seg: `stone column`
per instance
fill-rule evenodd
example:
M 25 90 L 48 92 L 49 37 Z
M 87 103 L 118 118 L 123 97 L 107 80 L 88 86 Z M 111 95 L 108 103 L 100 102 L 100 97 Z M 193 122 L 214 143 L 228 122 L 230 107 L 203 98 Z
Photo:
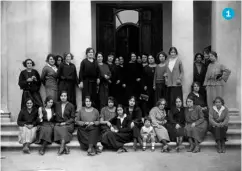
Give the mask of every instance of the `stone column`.
M 92 33 L 91 2 L 90 0 L 85 0 L 87 1 L 70 1 L 70 49 L 74 56 L 74 62 L 76 66 L 77 70 L 77 74 L 79 75 L 80 64 L 81 62 L 85 57 L 85 52 L 86 48 L 91 47 L 92 43 L 91 44 L 92 38 L 91 33 Z M 77 108 L 80 109 L 82 105 L 82 101 L 81 92 L 79 88 L 76 89 L 77 99 L 76 97 L 77 103 Z
M 181 60 L 183 64 L 184 72 L 184 76 L 182 86 L 183 84 L 183 99 L 185 100 L 190 91 L 190 89 L 193 79 L 193 55 L 194 57 L 193 48 L 193 31 L 194 33 L 193 26 L 193 1 L 172 1 L 172 46 L 176 47 L 178 51 L 179 57 Z
M 240 101 L 241 95 L 241 79 L 240 75 L 241 69 L 241 2 L 237 1 L 213 1 L 212 4 L 212 50 L 216 51 L 218 55 L 218 61 L 222 64 L 229 68 L 232 72 L 229 79 L 224 87 L 224 99 L 227 107 L 240 109 L 241 99 Z M 222 13 L 223 9 L 228 7 L 233 8 L 235 12 L 234 18 L 230 20 L 226 20 L 222 17 Z
M 2 56 L 2 70 L 5 72 L 1 74 L 4 81 L 2 85 L 4 85 L 1 90 L 3 94 L 2 98 L 6 101 L 6 105 L 12 114 L 11 119 L 15 121 L 17 118 L 20 108 L 22 93 L 18 85 L 18 80 L 20 72 L 25 69 L 22 64 L 25 59 L 30 58 L 34 61 L 36 65 L 34 68 L 41 74 L 42 69 L 45 64 L 45 60 L 48 53 L 50 52 L 51 48 L 51 1 L 37 1 L 33 2 L 29 1 L 23 1 L 19 2 L 15 1 L 9 2 L 2 2 L 5 6 L 3 9 L 2 14 L 5 15 L 3 25 L 5 30 L 2 30 L 2 35 L 4 35 L 6 43 L 2 44 L 2 48 L 4 49 Z M 45 94 L 41 93 L 44 99 Z M 41 92 L 44 92 L 42 87 Z
M 0 11 L 1 11 L 0 15 L 1 25 L 0 29 L 1 35 L 0 47 L 1 55 L 1 71 L 0 69 L 1 75 L 1 85 L 0 83 L 1 89 L 1 105 L 0 109 L 1 117 L 1 121 L 10 121 L 10 113 L 8 107 L 8 67 L 7 62 L 8 64 L 7 51 L 7 46 L 6 48 L 7 40 L 7 33 L 6 35 L 7 29 L 7 24 L 6 26 L 7 17 L 6 13 L 9 2 L 1 2 L 0 5 Z

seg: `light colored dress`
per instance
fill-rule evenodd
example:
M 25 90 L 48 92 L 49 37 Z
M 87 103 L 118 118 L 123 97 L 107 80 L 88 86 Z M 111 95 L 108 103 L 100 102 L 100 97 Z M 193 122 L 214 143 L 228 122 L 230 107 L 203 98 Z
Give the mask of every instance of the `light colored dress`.
M 207 94 L 207 103 L 209 108 L 211 108 L 213 105 L 213 100 L 218 96 L 223 97 L 223 87 L 228 78 L 231 73 L 232 72 L 223 65 L 217 62 L 214 63 L 210 63 L 208 67 L 204 82 L 204 86 L 206 86 Z M 222 79 L 218 79 L 218 78 L 220 74 Z
M 170 140 L 167 129 L 164 126 L 163 121 L 164 121 L 166 117 L 166 113 L 165 111 L 161 111 L 158 107 L 153 107 L 150 112 L 149 115 L 152 121 L 152 125 L 155 131 L 157 137 L 159 141 L 164 140 L 170 141 Z
M 57 68 L 55 67 L 53 67 L 48 64 L 43 68 L 41 76 L 41 78 L 42 83 L 45 85 L 46 94 L 46 98 L 47 96 L 51 96 L 56 103 L 57 101 L 58 92 L 57 79 Z

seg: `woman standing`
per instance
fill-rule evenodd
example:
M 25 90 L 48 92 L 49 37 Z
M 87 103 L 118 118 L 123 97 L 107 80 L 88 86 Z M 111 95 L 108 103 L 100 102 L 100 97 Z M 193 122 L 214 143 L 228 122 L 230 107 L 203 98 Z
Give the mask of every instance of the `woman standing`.
M 183 66 L 181 61 L 178 57 L 178 52 L 176 48 L 175 47 L 171 47 L 169 51 L 170 58 L 169 58 L 166 71 L 167 75 L 167 80 L 168 94 L 167 98 L 168 100 L 168 108 L 174 107 L 175 105 L 175 99 L 178 97 L 183 97 L 182 86 L 182 82 L 184 73 Z
M 129 117 L 124 113 L 124 109 L 122 105 L 120 103 L 117 107 L 117 116 L 116 116 L 110 120 L 111 125 L 112 125 L 110 129 L 112 131 L 107 131 L 102 137 L 102 143 L 105 148 L 109 148 L 112 149 L 117 150 L 118 153 L 127 152 L 127 149 L 124 148 L 124 144 L 130 142 L 132 139 L 132 131 L 130 127 L 131 123 L 131 121 Z
M 100 72 L 99 67 L 95 59 L 94 58 L 95 55 L 94 50 L 93 48 L 87 48 L 86 51 L 86 55 L 87 57 L 83 60 L 82 61 L 80 65 L 79 78 L 79 82 L 80 82 L 79 86 L 82 90 L 82 100 L 83 102 L 86 96 L 90 96 L 92 101 L 95 103 L 96 103 L 97 99 L 97 85 L 99 85 L 100 81 Z
M 197 53 L 195 56 L 194 60 L 193 75 L 193 80 L 194 82 L 198 82 L 201 85 L 203 85 L 207 69 L 205 65 L 202 61 L 204 60 L 204 56 L 200 53 Z M 206 90 L 204 86 L 200 87 L 200 92 L 202 95 L 202 96 L 206 98 Z
M 150 110 L 154 105 L 154 94 L 153 83 L 154 79 L 155 71 L 157 65 L 156 65 L 154 57 L 151 55 L 148 56 L 149 65 L 145 66 L 143 70 L 143 76 L 142 80 L 143 86 L 142 85 L 144 93 L 145 92 L 147 92 L 148 98 L 148 102 L 142 104 L 148 106 L 144 108 L 146 109 L 143 114 L 144 115 L 143 117 L 147 116 Z
M 182 102 L 181 97 L 177 97 L 176 100 L 176 107 L 172 108 L 169 113 L 168 117 L 167 128 L 171 141 L 176 141 L 177 146 L 176 147 L 176 151 L 178 152 L 183 148 L 185 148 L 182 145 L 184 135 L 185 119 L 184 110 Z
M 56 55 L 55 58 L 56 67 L 58 68 L 59 67 L 62 62 L 63 64 L 63 57 L 59 55 Z
M 212 108 L 213 104 L 213 99 L 214 99 L 218 96 L 222 97 L 223 93 L 223 87 L 225 83 L 226 81 L 227 83 L 228 78 L 231 73 L 231 71 L 217 61 L 218 59 L 217 53 L 212 51 L 211 53 L 210 51 L 210 57 L 211 63 L 209 64 L 203 85 L 206 86 L 207 96 L 207 103 L 209 108 Z
M 144 67 L 148 65 L 148 55 L 147 54 L 143 54 L 142 57 L 142 66 Z
M 30 148 L 29 150 L 30 144 L 34 142 L 36 137 L 36 133 L 37 127 L 36 128 L 38 116 L 38 108 L 34 107 L 33 100 L 29 98 L 27 98 L 25 102 L 25 107 L 21 109 L 21 110 L 18 116 L 17 123 L 19 127 L 19 143 L 22 144 L 23 144 L 23 152 L 29 154 L 30 152 Z
M 152 126 L 153 126 L 157 137 L 159 142 L 161 142 L 163 146 L 161 150 L 161 152 L 169 152 L 170 150 L 170 148 L 167 143 L 171 141 L 170 140 L 167 129 L 165 127 L 166 122 L 167 124 L 166 115 L 165 107 L 166 105 L 166 101 L 165 99 L 161 99 L 156 103 L 156 107 L 153 107 L 150 112 L 149 115 L 152 121 Z
M 114 90 L 116 91 L 114 95 L 114 97 L 118 103 L 122 103 L 122 95 L 123 97 L 122 88 L 123 90 L 122 84 L 123 80 L 122 79 L 121 71 L 120 62 L 119 58 L 115 58 L 114 62 L 115 64 L 115 68 L 114 83 L 115 81 Z
M 18 84 L 23 91 L 21 105 L 21 109 L 25 107 L 26 105 L 25 103 L 27 98 L 28 99 L 31 98 L 33 102 L 33 103 L 37 108 L 41 106 L 43 106 L 42 100 L 39 92 L 41 84 L 40 76 L 37 70 L 33 69 L 33 66 L 35 66 L 35 64 L 33 60 L 31 59 L 25 59 L 27 60 L 23 61 L 23 65 L 26 69 L 22 71 L 21 71 Z
M 68 94 L 66 91 L 62 91 L 60 96 L 61 102 L 57 102 L 56 106 L 55 107 L 55 111 L 56 113 L 55 118 L 54 135 L 54 142 L 61 143 L 60 148 L 58 152 L 58 155 L 60 155 L 64 153 L 68 155 L 70 151 L 66 144 L 67 144 L 71 141 L 72 137 L 72 133 L 74 132 L 74 125 L 75 113 L 75 109 L 74 105 L 67 100 L 68 98 Z
M 109 92 L 109 85 L 111 81 L 110 82 L 111 74 L 110 70 L 108 66 L 108 65 L 103 63 L 103 56 L 101 52 L 98 52 L 96 55 L 97 60 L 100 71 L 100 78 L 99 91 L 99 95 L 100 109 L 107 105 L 106 104 L 108 100 Z
M 157 61 L 159 61 L 159 63 L 156 67 L 154 77 L 153 84 L 153 88 L 155 91 L 155 101 L 156 103 L 159 99 L 164 98 L 166 99 L 167 97 L 167 88 L 165 82 L 166 68 L 167 70 L 166 60 L 167 56 L 165 52 L 159 52 L 157 55 Z
M 119 63 L 120 69 L 120 88 L 121 86 L 120 91 L 121 96 L 119 96 L 119 103 L 124 105 L 126 103 L 125 99 L 126 101 L 126 96 L 124 95 L 128 94 L 126 92 L 126 81 L 125 76 L 126 78 L 125 73 L 126 67 L 124 65 L 124 60 L 122 56 L 120 56 L 119 59 L 120 65 Z
M 226 133 L 228 129 L 229 116 L 229 112 L 227 107 L 224 106 L 224 100 L 220 97 L 216 97 L 214 101 L 214 105 L 209 112 L 209 120 L 210 130 L 212 133 L 217 143 L 217 149 L 218 153 L 225 153 L 225 141 L 227 141 L 226 137 Z
M 132 122 L 131 123 L 131 128 L 133 132 L 133 137 L 134 145 L 133 147 L 136 152 L 137 149 L 137 142 L 139 142 L 140 146 L 142 145 L 142 141 L 140 133 L 140 130 L 143 125 L 142 118 L 142 113 L 141 109 L 137 106 L 136 98 L 133 96 L 131 96 L 129 100 L 129 105 L 127 109 L 126 108 L 126 113 L 128 117 L 129 117 Z
M 73 60 L 74 56 L 70 53 L 65 53 L 64 56 L 64 62 L 60 64 L 59 69 L 58 67 L 57 77 L 59 80 L 58 86 L 59 90 L 59 95 L 60 97 L 62 91 L 66 91 L 68 95 L 68 101 L 74 105 L 76 109 L 76 92 L 75 90 L 78 83 L 78 81 L 76 69 L 75 65 L 72 62 L 71 64 L 71 60 Z
M 45 87 L 46 93 L 46 97 L 49 96 L 51 96 L 53 98 L 54 102 L 57 102 L 58 91 L 57 78 L 57 70 L 58 70 L 56 66 L 55 65 L 55 61 L 54 56 L 53 54 L 49 54 L 47 57 L 46 61 L 47 63 L 45 67 L 43 68 L 41 76 L 41 80 L 43 84 Z
M 126 89 L 126 97 L 127 99 L 132 96 L 135 96 L 137 98 L 139 97 L 139 93 L 141 77 L 140 69 L 139 64 L 136 63 L 136 55 L 135 53 L 131 53 L 131 59 L 127 65 L 125 69 L 125 75 Z
M 187 107 L 185 110 L 185 118 L 186 124 L 185 129 L 185 133 L 188 138 L 190 145 L 188 152 L 192 152 L 195 153 L 200 152 L 200 148 L 199 144 L 203 141 L 207 131 L 207 122 L 204 118 L 204 116 L 201 107 L 197 106 L 194 105 L 194 101 L 193 97 L 189 97 L 188 95 L 187 99 L 186 104 L 187 102 Z
M 204 114 L 204 117 L 207 122 L 208 120 L 208 110 L 207 105 L 205 101 L 206 101 L 204 97 L 202 95 L 199 90 L 200 90 L 200 86 L 199 82 L 194 82 L 191 87 L 192 91 L 193 92 L 190 92 L 188 96 L 192 97 L 194 100 L 194 105 L 200 106 Z
M 99 152 L 97 148 L 97 143 L 99 139 L 100 135 L 100 131 L 99 126 L 100 123 L 99 118 L 99 114 L 98 110 L 93 107 L 92 106 L 92 102 L 90 97 L 88 95 L 84 100 L 85 105 L 78 113 L 76 119 L 76 124 L 78 125 L 77 134 L 78 140 L 82 148 L 87 149 L 89 149 L 87 151 L 88 155 L 93 156 L 98 152 Z
M 38 111 L 39 116 L 38 121 L 39 128 L 37 132 L 37 144 L 42 144 L 42 146 L 39 152 L 40 155 L 44 155 L 45 154 L 45 150 L 47 145 L 52 143 L 53 141 L 54 129 L 54 125 L 55 115 L 53 107 L 54 101 L 53 97 L 49 96 L 47 96 L 45 102 L 45 107 L 40 107 Z

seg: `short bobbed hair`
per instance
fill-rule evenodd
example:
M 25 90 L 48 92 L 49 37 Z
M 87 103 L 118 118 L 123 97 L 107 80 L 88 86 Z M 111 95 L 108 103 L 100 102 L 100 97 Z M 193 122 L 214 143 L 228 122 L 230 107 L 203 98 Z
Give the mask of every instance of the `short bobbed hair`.
M 73 54 L 71 53 L 70 53 L 65 52 L 63 56 L 64 56 L 64 60 L 66 60 L 67 55 L 69 55 L 70 54 L 71 58 L 72 61 L 74 58 Z
M 95 56 L 97 58 L 98 55 L 102 55 L 103 58 L 104 56 L 102 52 L 97 52 Z
M 25 106 L 26 106 L 28 101 L 31 101 L 33 104 L 34 107 L 34 102 L 32 98 L 27 98 L 25 101 Z
M 202 61 L 204 59 L 204 55 L 200 53 L 196 53 L 194 57 L 194 61 L 196 61 L 197 57 L 200 56 L 201 56 Z
M 47 96 L 44 102 L 44 103 L 46 106 L 48 101 L 49 102 L 51 100 L 53 100 L 54 103 L 54 100 L 52 96 Z
M 165 57 L 165 61 L 167 58 L 167 54 L 164 52 L 162 51 L 158 53 L 156 57 L 156 59 L 160 64 L 160 59 L 159 58 L 161 54 Z
M 94 53 L 95 53 L 94 49 L 90 47 L 89 46 L 86 50 L 86 56 L 92 49 Z
M 176 55 L 178 55 L 178 51 L 176 47 L 171 47 L 169 50 L 168 54 L 170 55 L 170 54 L 173 49 L 176 53 Z
M 218 58 L 218 56 L 216 52 L 214 51 L 212 51 L 208 54 L 212 54 L 217 60 Z
M 214 105 L 216 101 L 216 100 L 220 100 L 223 106 L 224 105 L 225 105 L 224 99 L 222 97 L 218 96 L 217 96 L 213 102 Z
M 200 88 L 201 88 L 201 84 L 198 82 L 193 82 L 191 86 L 191 91 L 194 91 L 194 86 L 196 85 Z
M 165 108 L 167 104 L 167 103 L 166 99 L 162 98 L 160 99 L 156 102 L 156 107 L 159 107 L 163 101 L 164 103 L 165 101 Z
M 56 60 L 55 55 L 53 54 L 48 54 L 46 58 L 46 62 L 49 62 L 49 60 L 52 56 L 53 60 L 57 61 Z
M 32 66 L 35 66 L 35 64 L 33 60 L 29 58 L 25 60 L 22 62 L 22 63 L 25 68 L 27 68 L 27 61 L 31 61 L 32 62 Z
M 60 96 L 64 93 L 68 96 L 68 94 L 66 90 L 62 90 Z

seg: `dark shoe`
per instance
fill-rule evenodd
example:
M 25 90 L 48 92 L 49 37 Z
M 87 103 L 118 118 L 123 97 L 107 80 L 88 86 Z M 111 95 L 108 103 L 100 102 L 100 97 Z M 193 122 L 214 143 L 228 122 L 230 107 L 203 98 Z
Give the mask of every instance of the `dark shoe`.
M 119 148 L 117 152 L 118 153 L 122 153 L 126 151 L 122 148 Z
M 96 154 L 102 153 L 102 148 L 100 146 L 96 146 L 95 148 Z
M 226 152 L 225 143 L 223 140 L 221 143 L 221 153 L 225 153 Z
M 89 148 L 87 152 L 87 155 L 90 156 L 95 156 L 96 154 L 96 152 L 94 148 Z
M 45 153 L 45 151 L 42 147 L 39 151 L 40 156 L 41 155 L 44 155 Z
M 171 149 L 170 148 L 168 145 L 165 145 L 163 148 L 164 152 L 170 152 Z
M 137 141 L 138 140 L 134 139 L 133 146 L 134 151 L 137 151 Z
M 146 151 L 146 147 L 143 146 L 142 150 L 145 151 Z
M 194 144 L 190 144 L 190 148 L 186 151 L 188 152 L 192 152 L 193 151 L 195 147 Z
M 217 141 L 217 152 L 220 153 L 222 152 L 221 146 L 221 142 L 219 141 Z
M 200 152 L 200 148 L 198 144 L 197 147 L 196 145 L 193 151 L 191 152 L 196 153 Z
M 70 153 L 70 149 L 66 146 L 65 146 L 64 150 L 65 148 L 64 152 L 65 154 L 69 154 Z

